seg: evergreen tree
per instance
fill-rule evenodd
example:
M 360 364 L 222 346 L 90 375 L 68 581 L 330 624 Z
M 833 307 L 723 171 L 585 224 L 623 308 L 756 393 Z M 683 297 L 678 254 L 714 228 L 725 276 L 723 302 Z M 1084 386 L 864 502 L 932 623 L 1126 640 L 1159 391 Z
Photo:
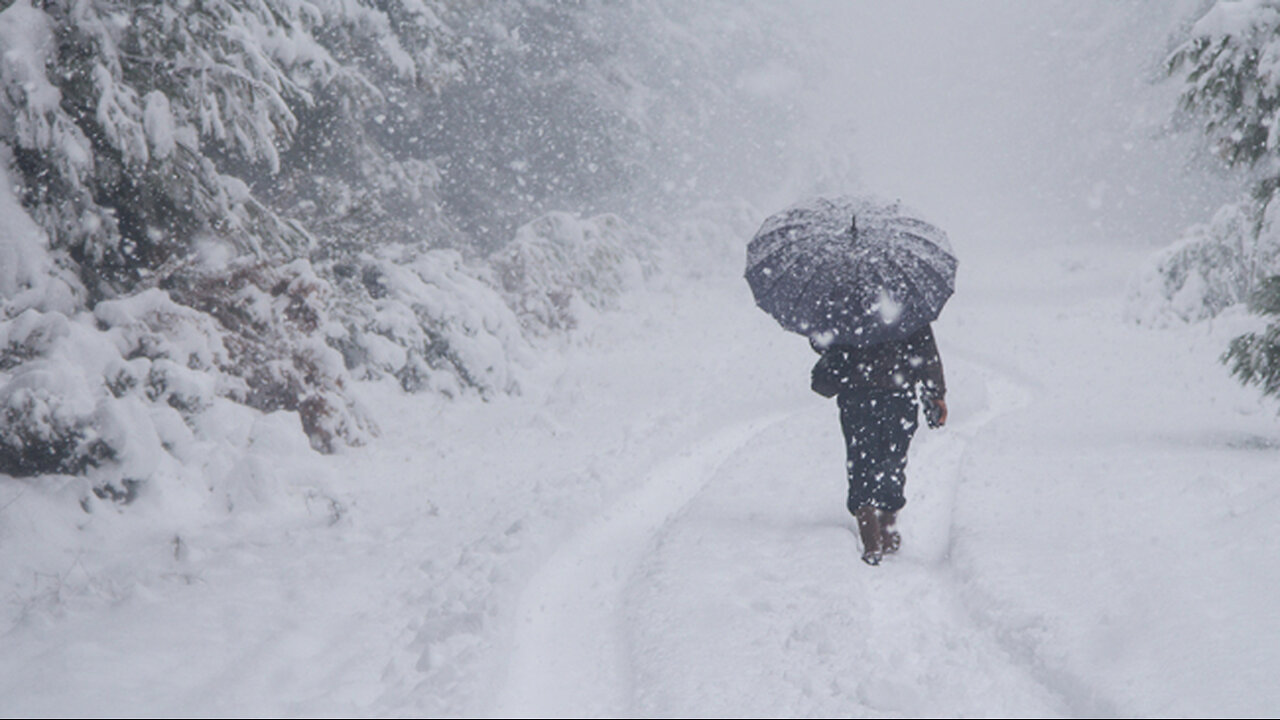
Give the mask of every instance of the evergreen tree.
M 513 364 L 543 332 L 572 327 L 576 307 L 605 307 L 652 252 L 651 236 L 615 216 L 575 217 L 651 205 L 659 194 L 691 205 L 707 148 L 765 164 L 779 160 L 784 117 L 737 82 L 743 67 L 784 57 L 798 42 L 781 31 L 786 13 L 731 0 L 692 4 L 671 0 L 560 3 L 537 0 L 15 0 L 0 10 L 0 214 L 21 220 L 22 233 L 0 230 L 0 251 L 24 262 L 0 267 L 0 473 L 83 472 L 128 456 L 129 433 L 101 434 L 112 407 L 138 403 L 181 408 L 186 421 L 224 400 L 264 411 L 297 411 L 313 446 L 327 450 L 363 437 L 367 428 L 347 393 L 351 379 L 394 375 L 405 389 L 490 395 L 518 390 Z M 98 343 L 101 363 L 86 365 L 73 343 Z M 75 383 L 54 383 L 39 365 L 54 361 Z M 211 391 L 189 398 L 173 388 L 194 383 Z M 718 141 L 719 127 L 744 140 L 745 146 Z M 209 352 L 184 352 L 194 335 Z
M 1229 302 L 1247 301 L 1252 311 L 1274 318 L 1262 332 L 1244 334 L 1232 340 L 1222 359 L 1242 383 L 1259 386 L 1265 395 L 1280 396 L 1280 229 L 1276 199 L 1280 181 L 1280 86 L 1276 82 L 1280 61 L 1280 1 L 1260 0 L 1253 2 L 1214 2 L 1192 27 L 1190 37 L 1169 56 L 1169 72 L 1182 75 L 1184 86 L 1180 101 L 1184 112 L 1200 120 L 1200 129 L 1217 155 L 1230 167 L 1242 168 L 1250 177 L 1251 191 L 1237 206 L 1254 219 L 1242 226 L 1246 233 L 1220 233 L 1209 238 L 1211 249 L 1202 242 L 1177 256 L 1181 261 L 1198 256 L 1214 265 L 1194 274 L 1206 289 L 1212 286 L 1202 278 L 1226 272 L 1232 277 L 1217 285 L 1220 296 L 1225 288 Z
M 1189 229 L 1175 252 L 1165 253 L 1157 272 L 1165 276 L 1166 297 L 1185 306 L 1196 298 L 1186 298 L 1201 286 L 1201 309 L 1185 308 L 1178 314 L 1193 318 L 1212 316 L 1227 306 L 1248 301 L 1253 288 L 1261 279 L 1280 271 L 1280 227 L 1275 226 L 1273 202 L 1280 183 L 1280 127 L 1274 120 L 1280 112 L 1280 88 L 1275 82 L 1276 61 L 1280 53 L 1280 4 L 1270 0 L 1244 3 L 1215 1 L 1190 27 L 1188 37 L 1167 57 L 1166 70 L 1183 81 L 1179 104 L 1182 120 L 1197 126 L 1211 150 L 1227 166 L 1245 175 L 1249 194 L 1221 209 L 1218 216 L 1232 215 L 1249 218 L 1245 225 L 1215 222 Z

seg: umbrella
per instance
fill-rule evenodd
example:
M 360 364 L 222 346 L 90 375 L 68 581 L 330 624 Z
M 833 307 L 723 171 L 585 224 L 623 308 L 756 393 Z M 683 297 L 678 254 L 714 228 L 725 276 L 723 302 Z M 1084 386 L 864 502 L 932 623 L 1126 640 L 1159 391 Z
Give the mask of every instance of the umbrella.
M 839 197 L 808 200 L 767 218 L 748 246 L 746 276 L 757 304 L 788 330 L 806 335 L 822 346 L 836 344 L 860 347 L 904 339 L 936 318 L 953 291 L 957 263 L 945 233 L 898 203 L 887 203 L 871 197 Z

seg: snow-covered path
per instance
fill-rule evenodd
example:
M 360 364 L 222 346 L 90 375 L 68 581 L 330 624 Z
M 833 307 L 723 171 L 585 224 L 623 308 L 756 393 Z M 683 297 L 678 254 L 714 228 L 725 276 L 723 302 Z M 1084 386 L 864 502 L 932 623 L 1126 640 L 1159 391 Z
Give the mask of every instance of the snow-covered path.
M 510 674 L 494 714 L 498 717 L 540 717 L 574 715 L 617 715 L 631 708 L 630 667 L 624 627 L 617 612 L 624 589 L 655 534 L 702 489 L 705 483 L 732 454 L 738 453 L 780 418 L 766 417 L 731 426 L 656 467 L 642 481 L 637 490 L 623 498 L 561 547 L 529 584 L 520 600 Z
M 1063 701 L 1036 683 L 963 606 L 945 568 L 958 473 L 969 439 L 994 419 L 1027 403 L 1027 390 L 990 368 L 962 361 L 951 365 L 956 377 L 980 384 L 983 405 L 940 437 L 923 439 L 913 459 L 913 474 L 931 479 L 926 493 L 911 493 L 924 510 L 905 526 L 914 540 L 885 573 L 870 572 L 858 562 L 857 540 L 839 502 L 839 484 L 821 481 L 843 458 L 830 414 L 818 408 L 733 425 L 658 466 L 640 486 L 559 548 L 529 584 L 519 606 L 511 673 L 493 716 L 677 715 L 694 707 L 699 715 L 793 715 L 895 712 L 910 714 L 1062 713 Z M 806 479 L 812 488 L 835 489 L 832 493 L 805 492 Z
M 1280 585 L 1280 494 L 1272 486 L 1278 434 L 1273 416 L 1216 365 L 1224 330 L 1142 330 L 1120 320 L 1124 281 L 1136 256 L 1110 247 L 1058 245 L 1015 254 L 983 252 L 957 233 L 963 284 L 937 328 L 950 385 L 951 425 L 943 431 L 920 430 L 911 454 L 903 551 L 875 569 L 863 565 L 844 505 L 843 456 L 835 408 L 806 388 L 812 352 L 753 307 L 744 283 L 731 272 L 700 278 L 673 277 L 582 332 L 561 362 L 537 370 L 524 395 L 490 402 L 448 402 L 368 389 L 385 434 L 375 444 L 325 461 L 342 514 L 320 500 L 310 520 L 279 521 L 269 508 L 182 533 L 136 532 L 138 508 L 85 526 L 85 543 L 57 577 L 10 593 L 0 665 L 0 714 L 132 714 L 581 715 L 916 715 L 1265 714 L 1279 707 L 1280 622 L 1263 590 Z
M 958 423 L 950 435 L 922 439 L 911 469 L 913 515 L 903 515 L 903 534 L 910 539 L 900 554 L 873 571 L 858 560 L 860 549 L 840 500 L 839 484 L 827 481 L 833 463 L 818 454 L 797 463 L 794 449 L 822 446 L 839 451 L 839 442 L 813 442 L 831 432 L 832 412 L 815 412 L 787 427 L 776 427 L 712 478 L 705 495 L 692 502 L 631 586 L 635 594 L 629 607 L 639 678 L 638 713 L 674 716 L 684 708 L 697 707 L 699 715 L 902 715 L 1062 714 L 1063 701 L 1041 685 L 965 607 L 946 563 L 951 541 L 951 506 L 967 441 L 962 434 L 976 431 L 1001 409 L 993 403 L 992 411 Z M 972 376 L 963 363 L 952 363 L 956 379 Z M 694 629 L 678 633 L 662 632 L 668 626 Z M 1016 392 L 998 402 L 1017 402 Z
M 1207 658 L 1148 654 L 1139 665 L 1113 664 L 1105 675 L 1095 669 L 1115 659 L 1077 651 L 1081 637 L 1103 632 L 1117 646 L 1167 643 L 1159 622 L 1143 627 L 1108 627 L 1136 592 L 1116 572 L 1102 571 L 1112 584 L 1086 599 L 1065 586 L 1098 585 L 1088 566 L 1155 564 L 1163 586 L 1179 595 L 1196 592 L 1196 580 L 1176 573 L 1177 553 L 1189 550 L 1176 536 L 1147 547 L 1093 548 L 1093 539 L 1127 526 L 1110 520 L 1140 493 L 1123 476 L 1092 483 L 1049 461 L 1037 477 L 1020 474 L 1052 445 L 1075 455 L 1100 454 L 1108 461 L 1176 470 L 1161 457 L 1171 449 L 1133 442 L 1164 423 L 1193 434 L 1205 432 L 1205 406 L 1218 408 L 1217 425 L 1237 444 L 1271 446 L 1275 431 L 1248 395 L 1214 372 L 1213 339 L 1139 330 L 1120 321 L 1125 265 L 1087 260 L 1092 249 L 1066 247 L 1013 259 L 1022 272 L 997 272 L 1008 259 L 992 257 L 972 299 L 958 298 L 941 329 L 952 387 L 953 423 L 942 433 L 921 432 L 912 451 L 904 552 L 874 571 L 857 561 L 858 543 L 843 507 L 840 441 L 834 410 L 822 404 L 796 411 L 752 434 L 721 462 L 708 462 L 725 434 L 655 471 L 638 493 L 665 499 L 641 524 L 630 500 L 593 520 L 538 572 L 522 600 L 512 676 L 497 711 L 573 715 L 1078 715 L 1147 713 L 1158 707 L 1194 714 L 1228 701 L 1247 711 L 1268 705 L 1268 693 L 1239 687 L 1233 695 L 1220 689 L 1227 677 L 1198 681 L 1199 696 L 1160 695 L 1152 686 L 1116 681 L 1126 675 L 1216 677 L 1225 666 L 1261 679 L 1253 663 L 1280 634 L 1272 624 L 1261 639 L 1235 635 L 1228 646 L 1210 642 Z M 1070 543 L 1042 542 L 1039 534 L 1008 519 L 1021 511 L 1041 525 L 1075 533 L 1091 547 L 1088 561 L 1064 571 L 1055 584 L 1074 604 L 1023 580 L 1076 555 Z M 1224 601 L 1248 624 L 1266 610 L 1244 589 Z M 1227 471 L 1255 489 L 1267 475 L 1246 458 Z M 1045 495 L 1069 497 L 1074 510 L 1058 521 L 1045 521 Z M 1090 437 L 1104 426 L 1112 431 L 1108 448 L 1079 447 L 1077 433 Z M 1221 582 L 1270 569 L 1261 561 L 1257 567 L 1218 567 Z M 1181 498 L 1147 493 L 1152 512 L 1185 506 Z M 664 473 L 678 466 L 683 492 L 662 491 Z M 1109 506 L 1108 519 L 1098 524 L 1086 512 L 1090 501 Z M 1124 413 L 1135 405 L 1164 412 L 1160 419 Z M 1006 498 L 1029 492 L 1033 498 L 1015 508 Z M 1254 649 L 1241 658 L 1228 657 L 1229 647 Z M 1161 363 L 1173 351 L 1191 362 Z

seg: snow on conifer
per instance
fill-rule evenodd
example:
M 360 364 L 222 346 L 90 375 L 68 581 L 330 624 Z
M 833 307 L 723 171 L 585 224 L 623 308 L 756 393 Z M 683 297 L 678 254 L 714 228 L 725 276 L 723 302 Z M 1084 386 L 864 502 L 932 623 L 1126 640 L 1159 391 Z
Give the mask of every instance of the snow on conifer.
M 1280 248 L 1275 237 L 1273 201 L 1280 182 L 1280 130 L 1276 121 L 1280 114 L 1280 16 L 1273 2 L 1251 0 L 1247 2 L 1216 2 L 1207 6 L 1166 61 L 1166 70 L 1181 84 L 1180 113 L 1196 127 L 1222 164 L 1241 173 L 1250 190 L 1239 201 L 1223 206 L 1209 223 L 1190 228 L 1178 243 L 1154 257 L 1135 288 L 1130 314 L 1144 320 L 1170 319 L 1197 320 L 1215 316 L 1227 307 L 1246 302 L 1253 288 L 1263 277 L 1280 272 Z
M 744 64 L 777 61 L 786 36 L 764 26 L 778 17 L 722 1 L 696 9 L 667 0 L 646 0 L 602 7 L 488 0 L 475 3 L 257 0 L 136 3 L 17 0 L 0 11 L 0 174 L 0 220 L 13 231 L 0 238 L 0 387 L 6 448 L 0 472 L 14 476 L 74 475 L 109 498 L 131 499 L 165 475 L 166 462 L 188 463 L 192 447 L 221 442 L 228 457 L 245 456 L 248 439 L 213 418 L 287 418 L 291 440 L 325 452 L 368 441 L 377 431 L 358 400 L 357 381 L 392 376 L 405 391 L 488 397 L 520 390 L 522 372 L 547 336 L 572 330 L 652 271 L 664 252 L 638 219 L 612 214 L 647 205 L 671 212 L 696 204 L 703 152 L 739 152 L 705 141 L 705 134 L 730 122 L 761 164 L 782 157 L 776 131 L 786 103 L 769 104 L 737 76 Z M 677 244 L 724 233 L 659 218 Z M 748 101 L 760 112 L 707 113 L 710 105 L 734 109 Z M 710 33 L 724 18 L 735 19 L 729 31 Z M 670 184 L 673 161 L 686 182 Z
M 1254 311 L 1274 315 L 1274 283 L 1280 275 L 1280 209 L 1275 202 L 1280 186 L 1280 8 L 1271 0 L 1218 1 L 1206 6 L 1166 62 L 1167 71 L 1181 83 L 1180 110 L 1198 128 L 1210 148 L 1226 166 L 1240 173 L 1249 190 L 1239 201 L 1222 206 L 1210 222 L 1190 228 L 1179 242 L 1154 256 L 1135 283 L 1130 299 L 1130 317 L 1157 325 L 1172 320 L 1194 321 L 1213 317 L 1230 307 L 1248 302 Z M 1235 337 L 1223 359 L 1242 382 L 1260 385 L 1266 395 L 1276 394 L 1276 358 L 1280 352 L 1273 322 L 1265 331 Z

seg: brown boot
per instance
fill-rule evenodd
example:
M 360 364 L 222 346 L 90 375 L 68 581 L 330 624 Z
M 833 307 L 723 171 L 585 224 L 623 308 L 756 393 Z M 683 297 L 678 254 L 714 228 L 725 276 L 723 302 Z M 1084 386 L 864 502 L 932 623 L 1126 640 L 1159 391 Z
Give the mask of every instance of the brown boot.
M 857 510 L 856 517 L 864 550 L 862 560 L 870 565 L 878 565 L 883 555 L 882 546 L 882 537 L 878 511 L 873 505 L 864 505 Z
M 901 543 L 901 537 L 899 532 L 893 529 L 896 519 L 896 513 L 881 511 L 879 516 L 881 533 L 882 550 L 883 554 L 890 554 L 895 553 L 899 550 Z

